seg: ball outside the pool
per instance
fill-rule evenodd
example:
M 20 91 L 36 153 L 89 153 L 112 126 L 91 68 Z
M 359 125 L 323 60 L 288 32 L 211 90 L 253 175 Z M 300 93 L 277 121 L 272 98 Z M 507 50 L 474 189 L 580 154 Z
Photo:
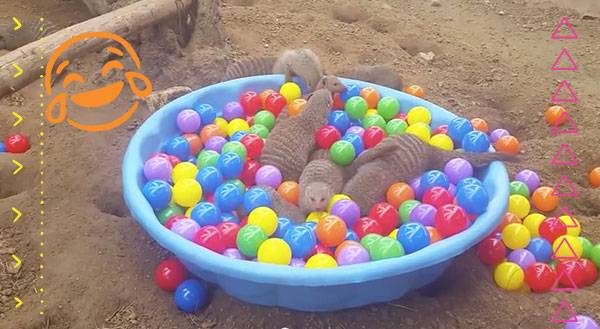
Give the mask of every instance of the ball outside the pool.
M 421 86 L 415 85 L 410 85 L 406 87 L 405 87 L 403 91 L 411 95 L 421 98 L 423 98 L 425 94 L 424 90 Z
M 555 190 L 551 187 L 546 186 L 542 186 L 533 191 L 531 198 L 533 205 L 538 209 L 542 211 L 548 212 L 554 210 L 558 205 L 559 201 L 559 197 L 556 195 L 554 195 Z
M 497 266 L 494 272 L 494 279 L 497 285 L 506 290 L 512 291 L 517 290 L 523 285 L 525 276 L 524 271 L 517 264 L 509 262 L 503 262 Z
M 515 177 L 515 181 L 520 181 L 526 184 L 528 188 L 529 191 L 532 192 L 536 190 L 539 186 L 540 185 L 540 181 L 539 177 L 534 171 L 526 169 L 519 172 Z
M 525 249 L 518 249 L 512 251 L 508 254 L 508 258 L 507 258 L 509 262 L 512 262 L 520 266 L 524 271 L 531 265 L 536 262 L 535 256 L 529 250 Z
M 533 254 L 537 261 L 546 262 L 550 261 L 552 253 L 552 247 L 550 243 L 546 240 L 542 238 L 536 237 L 531 239 L 529 245 L 528 243 L 527 249 Z
M 279 94 L 280 93 L 286 100 L 287 104 L 289 104 L 295 100 L 300 98 L 302 96 L 302 92 L 300 87 L 296 83 L 292 82 L 285 82 L 280 88 Z
M 520 144 L 517 138 L 513 136 L 503 136 L 496 142 L 495 147 L 498 152 L 506 153 L 508 154 L 515 155 L 519 153 L 520 149 Z
M 292 257 L 291 250 L 289 246 L 283 239 L 277 238 L 269 238 L 260 245 L 257 254 L 257 258 L 258 262 L 274 264 L 287 265 L 290 263 Z
M 501 236 L 502 240 L 507 247 L 513 250 L 525 248 L 529 244 L 531 237 L 529 230 L 523 224 L 513 223 L 506 226 L 502 231 Z
M 398 101 L 395 97 L 387 96 L 383 96 L 377 104 L 377 112 L 386 120 L 390 120 L 398 114 L 400 110 L 400 105 Z
M 4 142 L 0 142 L 0 153 L 5 152 L 6 152 L 6 148 Z
M 590 186 L 595 188 L 600 187 L 600 167 L 595 167 L 590 171 L 588 175 L 588 179 Z
M 546 217 L 540 224 L 538 229 L 540 237 L 544 238 L 546 240 L 551 243 L 553 243 L 559 237 L 567 234 L 567 228 L 565 223 L 557 217 Z
M 14 134 L 5 138 L 4 143 L 4 147 L 6 152 L 13 153 L 25 153 L 30 147 L 29 141 L 26 135 L 20 134 Z
M 525 270 L 525 274 L 524 278 L 525 282 L 530 287 L 532 291 L 540 293 L 550 291 L 557 279 L 557 275 L 548 264 L 541 262 L 535 262 Z
M 343 140 L 339 140 L 332 145 L 330 149 L 330 156 L 332 161 L 339 165 L 345 166 L 350 164 L 354 160 L 355 156 L 355 150 L 353 146 L 350 142 Z
M 574 258 L 574 259 L 582 257 L 583 251 L 583 247 L 580 240 L 576 237 L 568 235 L 564 235 L 559 237 L 554 241 L 552 246 L 553 254 L 555 258 L 564 259 Z
M 177 288 L 174 295 L 175 303 L 178 308 L 182 311 L 188 313 L 192 313 L 197 311 L 203 307 L 207 300 L 208 294 L 205 286 L 199 281 L 195 279 L 189 279 L 182 282 Z
M 561 106 L 555 105 L 548 108 L 545 113 L 545 118 L 547 123 L 553 126 L 559 126 L 565 123 L 566 121 L 567 115 L 566 117 L 567 111 Z
M 175 258 L 170 258 L 163 261 L 156 267 L 155 274 L 155 281 L 160 289 L 170 292 L 175 291 L 178 286 L 186 279 L 187 275 L 187 271 L 184 265 L 180 261 Z
M 474 130 L 469 132 L 463 137 L 462 142 L 462 148 L 467 152 L 475 152 L 480 153 L 487 152 L 490 146 L 490 142 L 486 134 L 480 131 Z
M 353 96 L 346 101 L 345 106 L 345 110 L 348 115 L 352 119 L 360 119 L 364 117 L 368 109 L 368 105 L 365 99 L 359 96 Z
M 490 141 L 492 144 L 496 144 L 499 139 L 505 136 L 509 136 L 511 134 L 505 129 L 500 128 L 493 130 L 490 134 Z
M 479 118 L 473 118 L 472 120 L 471 118 L 471 123 L 474 129 L 482 132 L 487 134 L 489 131 L 488 123 L 483 119 Z
M 451 138 L 455 145 L 461 145 L 463 139 L 466 134 L 473 130 L 472 124 L 468 119 L 460 117 L 452 119 L 448 125 L 448 134 Z
M 528 188 L 526 184 L 520 181 L 512 181 L 510 184 L 510 193 L 511 195 L 516 194 L 528 198 L 530 194 Z
M 564 329 L 600 329 L 600 326 L 595 320 L 588 316 L 582 315 L 576 315 L 577 322 L 571 322 L 565 323 Z
M 491 237 L 485 239 L 478 244 L 477 249 L 477 254 L 480 260 L 484 263 L 488 265 L 494 266 L 500 263 L 505 259 L 507 250 L 503 242 L 497 238 Z

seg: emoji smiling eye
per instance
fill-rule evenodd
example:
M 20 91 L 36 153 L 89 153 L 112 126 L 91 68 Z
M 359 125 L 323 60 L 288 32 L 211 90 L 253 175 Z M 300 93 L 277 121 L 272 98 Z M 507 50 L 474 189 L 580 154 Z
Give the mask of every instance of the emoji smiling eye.
M 80 74 L 73 72 L 69 73 L 68 73 L 64 80 L 63 84 L 64 88 L 67 88 L 71 83 L 76 82 L 83 83 L 86 81 L 85 80 Z
M 115 69 L 121 69 L 121 71 L 124 67 L 122 63 L 120 61 L 116 60 L 112 60 L 104 64 L 104 65 L 101 70 L 101 75 L 106 78 L 110 70 Z

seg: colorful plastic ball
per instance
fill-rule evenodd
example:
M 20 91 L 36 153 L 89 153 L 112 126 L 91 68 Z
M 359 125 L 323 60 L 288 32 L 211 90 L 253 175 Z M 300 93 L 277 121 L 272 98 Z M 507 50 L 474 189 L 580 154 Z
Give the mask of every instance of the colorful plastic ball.
M 324 149 L 329 149 L 333 143 L 340 139 L 341 135 L 339 131 L 333 126 L 325 125 L 318 129 L 315 136 L 316 142 L 318 146 Z
M 385 130 L 386 135 L 389 136 L 399 135 L 405 133 L 406 129 L 408 128 L 408 124 L 403 120 L 394 118 L 396 119 L 389 120 L 386 125 Z
M 222 148 L 221 153 L 225 153 L 230 152 L 237 154 L 241 159 L 244 162 L 247 158 L 247 152 L 245 147 L 241 142 L 237 141 L 229 141 L 224 144 Z
M 300 189 L 299 188 L 299 184 L 293 181 L 285 181 L 281 183 L 277 189 L 278 194 L 285 200 L 290 203 L 298 205 L 299 193 Z
M 485 264 L 494 266 L 500 263 L 505 259 L 507 250 L 505 246 L 501 240 L 497 238 L 491 237 L 485 239 L 478 244 L 477 249 L 477 254 L 480 260 Z
M 538 209 L 542 211 L 548 212 L 554 210 L 558 206 L 559 200 L 559 196 L 553 195 L 554 189 L 546 186 L 542 186 L 537 188 L 533 193 L 531 198 L 534 206 Z
M 414 209 L 420 204 L 421 204 L 419 201 L 415 200 L 407 200 L 403 202 L 402 202 L 399 208 L 398 208 L 400 220 L 404 223 L 408 222 L 410 219 L 410 215 L 413 209 Z
M 402 90 L 406 93 L 412 95 L 416 97 L 423 98 L 425 94 L 424 90 L 421 86 L 415 85 L 408 85 L 410 86 L 407 86 Z
M 223 256 L 230 258 L 239 260 L 243 260 L 245 258 L 237 248 L 228 248 L 223 251 Z
M 492 144 L 496 144 L 499 139 L 505 136 L 509 136 L 511 134 L 505 129 L 500 128 L 493 130 L 490 134 L 490 141 Z
M 559 259 L 576 259 L 580 258 L 583 254 L 583 247 L 580 240 L 576 237 L 568 235 L 564 235 L 559 237 L 553 242 L 552 246 L 553 254 L 553 258 Z
M 164 224 L 165 227 L 170 230 L 175 222 L 184 218 L 188 218 L 184 215 L 174 215 L 170 217 L 169 217 L 165 223 Z
M 243 167 L 242 172 L 239 177 L 240 180 L 245 184 L 249 186 L 255 185 L 255 179 L 256 173 L 260 167 L 260 164 L 255 160 L 249 160 L 244 163 Z
M 262 228 L 256 225 L 248 224 L 241 227 L 237 235 L 236 242 L 237 247 L 244 256 L 249 257 L 256 257 L 259 247 L 262 243 L 268 239 L 268 237 Z
M 4 142 L 0 141 L 0 153 L 5 152 L 6 152 L 6 148 Z
M 590 171 L 588 175 L 588 179 L 590 186 L 595 188 L 600 187 L 600 167 L 595 167 Z
M 353 133 L 346 133 L 342 138 L 341 140 L 347 141 L 351 143 L 354 148 L 355 152 L 355 156 L 359 155 L 363 152 L 365 148 L 362 139 L 357 135 Z
M 454 158 L 447 162 L 444 167 L 444 172 L 447 176 L 451 184 L 457 184 L 465 178 L 472 177 L 473 175 L 473 168 L 471 164 L 467 160 L 460 158 Z
M 369 233 L 362 237 L 359 242 L 363 247 L 369 251 L 371 249 L 375 242 L 376 242 L 383 237 L 379 234 L 377 233 Z
M 276 117 L 280 114 L 283 108 L 287 105 L 287 101 L 285 97 L 278 93 L 275 92 L 270 94 L 266 97 L 264 106 L 265 110 L 269 111 L 270 112 Z
M 405 255 L 405 251 L 402 245 L 398 240 L 385 236 L 374 242 L 369 250 L 370 257 L 374 261 L 385 259 L 394 258 L 400 257 Z
M 199 183 L 194 179 L 189 178 L 185 178 L 175 183 L 172 189 L 173 201 L 180 206 L 188 208 L 193 206 L 201 200 L 202 194 L 202 189 Z
M 530 241 L 531 237 L 529 230 L 523 225 L 514 223 L 508 225 L 503 229 L 501 234 L 502 240 L 507 247 L 514 250 L 526 248 Z
M 345 133 L 348 128 L 349 130 L 350 124 L 350 119 L 347 113 L 343 111 L 339 110 L 335 111 L 333 111 L 328 114 L 328 125 L 331 126 L 335 127 L 341 134 Z
M 289 104 L 293 101 L 300 98 L 302 96 L 302 92 L 300 87 L 296 83 L 292 82 L 285 82 L 280 88 L 279 93 L 285 98 L 287 103 Z
M 494 271 L 494 279 L 497 285 L 502 288 L 506 290 L 512 291 L 517 290 L 523 285 L 525 276 L 524 271 L 517 264 L 509 262 L 504 262 L 499 264 Z
M 526 249 L 518 249 L 511 251 L 508 255 L 508 261 L 516 264 L 520 266 L 524 271 L 531 265 L 536 262 L 536 259 L 533 253 Z
M 408 134 L 411 134 L 416 136 L 424 142 L 429 143 L 431 137 L 431 133 L 429 125 L 426 124 L 421 122 L 418 122 L 412 125 L 411 125 L 407 128 L 405 132 Z
M 144 164 L 144 168 L 143 169 L 144 175 L 147 180 L 153 180 L 157 179 L 165 181 L 171 181 L 172 170 L 173 168 L 171 162 L 167 158 L 163 157 L 152 157 L 147 160 Z
M 236 241 L 238 232 L 241 228 L 239 224 L 231 221 L 226 222 L 222 222 L 217 225 L 217 229 L 221 232 L 221 236 L 225 249 L 230 248 L 235 248 L 237 245 Z
M 559 126 L 565 123 L 566 121 L 566 110 L 561 106 L 555 105 L 548 108 L 545 113 L 545 118 L 547 123 L 553 126 Z
M 405 201 L 414 199 L 415 196 L 411 186 L 403 182 L 398 182 L 400 183 L 395 183 L 391 185 L 388 189 L 386 193 L 386 201 L 390 204 L 396 208 L 399 208 L 401 204 Z
M 201 117 L 199 113 L 194 110 L 190 109 L 186 109 L 179 112 L 176 119 L 176 123 L 180 131 L 184 133 L 192 133 L 196 132 L 200 129 L 201 125 Z
M 272 201 L 269 195 L 263 188 L 257 187 L 252 187 L 244 194 L 243 199 L 243 205 L 244 209 L 247 213 L 259 207 L 272 207 Z
M 259 96 L 261 100 L 261 104 L 263 108 L 265 107 L 265 103 L 268 96 L 276 91 L 272 89 L 266 89 L 261 92 L 260 92 Z
M 431 122 L 431 115 L 428 109 L 422 106 L 416 106 L 409 110 L 407 114 L 406 120 L 410 126 L 411 125 L 421 122 L 421 123 L 430 124 Z
M 390 120 L 396 116 L 400 110 L 400 105 L 398 101 L 395 97 L 387 96 L 383 96 L 377 104 L 377 112 L 386 120 Z
M 486 134 L 480 131 L 474 130 L 469 132 L 464 136 L 461 144 L 463 149 L 467 152 L 475 152 L 480 153 L 487 152 L 490 146 L 490 143 Z
M 194 110 L 200 114 L 201 119 L 201 123 L 204 125 L 212 124 L 217 116 L 217 112 L 211 105 L 207 104 L 201 104 L 194 108 Z
M 289 219 L 284 217 L 278 217 L 277 222 L 277 228 L 274 234 L 275 237 L 282 238 L 284 237 L 287 230 L 294 226 L 293 222 Z
M 189 218 L 185 218 L 174 222 L 171 228 L 171 231 L 188 240 L 193 240 L 200 227 L 196 222 Z
M 462 207 L 467 213 L 477 215 L 481 214 L 486 211 L 489 203 L 489 196 L 486 189 L 482 185 L 478 184 L 463 184 L 457 187 L 456 197 L 456 201 L 458 205 Z
M 313 233 L 311 229 L 304 225 L 293 225 L 285 232 L 284 237 L 285 242 L 289 245 L 292 251 L 293 257 L 298 258 L 303 258 L 310 254 L 310 253 L 316 244 L 317 243 L 315 234 Z
M 186 279 L 187 275 L 187 271 L 184 265 L 180 261 L 175 258 L 170 258 L 160 262 L 155 271 L 155 281 L 160 289 L 170 292 L 175 291 L 178 286 Z
M 342 199 L 333 204 L 330 211 L 329 210 L 330 214 L 338 217 L 342 219 L 348 227 L 352 227 L 360 217 L 360 209 L 358 205 L 354 201 L 346 199 Z
M 282 175 L 279 169 L 273 166 L 269 165 L 261 166 L 256 173 L 255 180 L 257 185 L 262 185 L 269 186 L 275 189 L 278 188 L 282 181 Z
M 202 152 L 213 151 L 219 153 L 221 152 L 223 146 L 227 141 L 224 137 L 220 136 L 215 136 L 208 138 L 205 143 L 204 148 L 205 149 L 199 153 L 202 154 Z
M 510 184 L 510 194 L 513 195 L 519 195 L 523 196 L 527 198 L 529 197 L 529 190 L 526 184 L 520 181 L 512 181 Z
M 468 220 L 467 215 L 464 209 L 459 206 L 452 204 L 441 206 L 437 211 L 434 219 L 435 223 L 435 227 L 444 238 L 454 235 L 463 231 L 468 228 Z
M 211 150 L 217 152 L 221 152 L 221 147 L 228 141 L 224 137 L 224 135 L 220 133 L 220 129 L 215 125 L 206 125 L 201 131 L 200 137 L 205 146 L 205 150 Z
M 569 322 L 565 323 L 564 329 L 600 329 L 600 326 L 596 321 L 589 317 L 584 315 L 576 315 L 576 322 Z
M 584 237 L 579 236 L 578 238 L 580 241 L 582 245 L 583 251 L 582 258 L 590 259 L 590 254 L 593 247 L 593 245 L 590 240 Z
M 323 216 L 327 214 L 325 212 L 317 211 L 313 211 L 308 214 L 306 218 L 306 222 L 311 222 L 315 224 L 315 229 L 316 227 L 316 225 Z
M 291 250 L 287 243 L 283 240 L 279 238 L 269 238 L 260 245 L 258 250 L 257 257 L 258 262 L 266 263 L 283 265 L 287 265 L 290 263 L 292 254 Z
M 204 150 L 199 153 L 196 164 L 198 168 L 203 168 L 207 166 L 216 166 L 219 157 L 219 153 L 215 151 L 211 150 Z
M 204 192 L 208 194 L 212 194 L 216 189 L 223 181 L 223 177 L 217 168 L 213 166 L 206 166 L 199 170 L 196 175 L 196 179 L 200 184 Z
M 166 154 L 175 156 L 181 160 L 187 159 L 191 154 L 190 150 L 190 146 L 188 142 L 185 138 L 181 136 L 177 136 L 169 141 L 165 146 L 165 152 Z
M 508 211 L 516 215 L 519 219 L 523 219 L 530 213 L 531 207 L 528 199 L 522 195 L 514 194 L 509 196 L 509 204 Z
M 21 134 L 14 134 L 5 138 L 4 143 L 4 147 L 6 152 L 13 153 L 25 153 L 30 147 L 29 140 L 25 135 Z
M 316 229 L 317 223 L 318 220 L 314 221 L 310 221 L 308 220 L 309 218 L 311 214 L 318 214 L 318 218 L 322 217 L 324 213 L 320 212 L 314 212 L 310 214 L 309 215 L 307 218 L 307 221 L 304 223 L 302 225 L 308 228 L 314 233 Z M 316 238 L 316 235 L 315 236 Z
M 350 126 L 352 127 L 348 128 L 344 134 L 344 137 L 348 135 L 352 134 L 356 135 L 362 139 L 362 138 L 364 134 L 364 128 L 363 128 L 360 126 Z
M 421 203 L 415 206 L 410 212 L 409 217 L 410 222 L 414 222 L 422 224 L 426 226 L 431 226 L 435 225 L 435 218 L 438 210 L 433 206 L 429 204 Z
M 260 111 L 253 116 L 254 124 L 255 125 L 261 125 L 267 128 L 269 131 L 274 127 L 275 123 L 275 115 L 272 113 L 268 111 Z
M 209 202 L 201 202 L 194 206 L 191 211 L 190 218 L 194 219 L 200 226 L 213 225 L 218 225 L 221 221 L 221 211 L 213 204 Z
M 182 179 L 191 178 L 195 178 L 198 171 L 198 168 L 194 164 L 187 162 L 181 162 L 174 167 L 172 171 L 172 180 L 175 184 L 176 183 Z
M 552 253 L 552 247 L 549 242 L 542 238 L 536 237 L 537 238 L 532 238 L 527 247 L 527 248 L 534 256 L 537 261 L 542 262 L 547 262 L 551 259 Z
M 425 191 L 433 187 L 442 187 L 447 189 L 450 183 L 448 177 L 442 172 L 438 170 L 431 170 L 426 172 L 421 176 L 420 183 L 420 187 Z
M 391 231 L 388 235 L 388 236 L 392 238 L 397 239 L 398 231 L 400 229 L 396 228 L 395 229 Z
M 435 186 L 425 191 L 423 198 L 423 203 L 429 204 L 437 208 L 438 208 L 446 204 L 450 204 L 454 202 L 454 198 L 448 190 L 442 187 Z
M 593 284 L 598 278 L 598 270 L 592 261 L 591 261 L 587 259 L 580 259 L 579 262 L 581 265 L 583 269 L 583 276 L 584 274 L 583 282 L 583 286 L 588 286 Z
M 539 187 L 540 181 L 539 177 L 534 171 L 528 170 L 527 169 L 519 172 L 515 177 L 515 181 L 520 181 L 526 184 L 530 192 L 535 190 Z
M 243 119 L 238 118 L 234 118 L 228 123 L 227 128 L 227 135 L 231 137 L 238 133 L 247 131 L 250 128 L 248 122 Z
M 220 117 L 215 118 L 214 124 L 212 125 L 208 125 L 209 128 L 203 128 L 200 133 L 201 137 L 204 136 L 210 137 L 215 136 L 221 136 L 225 137 L 227 133 L 227 128 L 228 122 L 224 118 L 219 116 Z M 213 127 L 216 126 L 216 129 Z
M 369 217 L 363 217 L 358 219 L 352 228 L 357 235 L 360 240 L 365 236 L 369 234 L 374 233 L 382 235 L 384 231 L 380 223 L 374 219 Z
M 549 265 L 539 261 L 530 265 L 525 271 L 525 283 L 530 287 L 532 291 L 539 293 L 546 292 L 550 291 L 557 279 L 557 274 Z
M 197 311 L 203 307 L 206 302 L 208 297 L 208 293 L 206 289 L 203 284 L 199 281 L 195 279 L 189 279 L 184 281 L 176 288 L 174 296 L 175 303 L 178 309 L 186 313 L 192 313 Z
M 514 223 L 523 224 L 523 222 L 517 216 L 510 212 L 506 212 L 504 216 L 502 218 L 501 222 L 496 228 L 494 233 L 498 233 L 502 231 L 507 225 Z
M 429 233 L 425 227 L 425 226 L 419 223 L 406 223 L 401 226 L 398 230 L 396 238 L 401 244 L 405 250 L 406 254 L 412 253 L 424 248 L 429 245 L 430 241 Z
M 440 149 L 447 151 L 452 151 L 454 148 L 454 144 L 449 136 L 444 134 L 436 134 L 431 137 L 429 141 L 429 144 Z
M 334 268 L 338 266 L 338 265 L 335 259 L 331 256 L 327 254 L 322 253 L 318 253 L 313 255 L 306 261 L 305 268 L 314 269 Z
M 380 96 L 378 92 L 375 88 L 371 87 L 366 87 L 361 89 L 359 95 L 366 100 L 367 104 L 369 108 L 375 108 L 380 98 Z
M 448 134 L 452 140 L 455 145 L 462 145 L 462 141 L 465 135 L 470 132 L 473 131 L 473 127 L 471 123 L 468 119 L 460 117 L 452 119 L 448 125 Z
M 247 91 L 242 93 L 239 101 L 244 110 L 245 115 L 252 116 L 260 109 L 262 105 L 261 100 L 258 94 L 254 91 Z
M 254 134 L 246 134 L 240 139 L 240 143 L 244 146 L 247 152 L 247 156 L 250 158 L 258 158 L 262 152 L 264 146 L 264 142 L 262 138 Z
M 327 215 L 321 218 L 317 224 L 316 230 L 315 232 L 318 239 L 324 246 L 329 247 L 333 247 L 338 245 L 344 241 L 346 234 L 347 230 L 345 222 L 339 217 L 334 215 Z
M 384 235 L 386 235 L 399 225 L 399 217 L 398 210 L 392 205 L 388 203 L 384 202 L 374 204 L 368 213 L 368 217 L 375 219 L 381 226 Z
M 473 118 L 472 120 L 471 118 L 471 123 L 474 129 L 482 132 L 487 134 L 489 131 L 488 123 L 483 119 L 479 118 Z
M 171 186 L 166 182 L 162 180 L 151 180 L 145 184 L 142 191 L 145 198 L 149 202 L 153 209 L 162 209 L 168 206 L 171 200 L 172 194 Z
M 575 236 L 576 237 L 580 235 L 581 231 L 581 225 L 578 220 L 574 217 L 569 215 L 564 215 L 559 217 L 559 218 L 565 225 L 567 229 L 567 234 L 571 236 Z
M 362 90 L 355 84 L 351 83 L 345 85 L 346 87 L 345 91 L 339 94 L 340 100 L 345 103 L 346 102 L 352 97 L 361 95 L 360 94 L 360 90 Z
M 580 288 L 584 286 L 585 276 L 585 272 L 581 263 L 577 260 L 568 260 L 564 261 L 559 261 L 556 266 L 556 270 L 558 274 L 559 280 L 560 285 L 566 288 L 572 288 L 576 289 Z
M 202 148 L 202 141 L 198 134 L 189 133 L 183 135 L 190 147 L 190 154 L 194 157 L 198 155 L 198 154 Z
M 348 99 L 345 103 L 345 110 L 348 115 L 351 119 L 360 119 L 364 117 L 368 109 L 368 105 L 365 99 L 359 96 L 353 96 Z
M 359 243 L 355 242 L 346 244 L 336 253 L 336 259 L 339 266 L 349 265 L 363 263 L 370 261 L 370 257 L 369 252 Z
M 301 267 L 299 268 L 305 267 L 306 262 L 302 259 L 298 258 L 292 258 L 289 265 L 292 267 Z
M 291 103 L 288 104 L 288 115 L 291 116 L 295 116 L 301 113 L 305 106 L 307 102 L 307 101 L 301 98 L 293 100 Z
M 540 236 L 548 241 L 548 242 L 553 243 L 559 237 L 567 234 L 567 229 L 565 223 L 557 217 L 547 217 L 541 222 L 538 230 Z
M 362 120 L 362 124 L 365 129 L 372 126 L 376 126 L 380 128 L 385 132 L 386 126 L 386 122 L 384 118 L 378 114 L 374 113 L 376 114 L 368 115 Z
M 372 126 L 367 128 L 366 127 L 363 137 L 364 144 L 367 149 L 375 147 L 380 142 L 385 138 L 385 133 L 383 129 L 377 126 Z
M 157 215 L 159 222 L 164 225 L 169 218 L 176 215 L 183 215 L 184 213 L 184 209 L 176 204 L 174 203 L 170 203 L 167 207 L 159 211 Z
M 496 151 L 509 154 L 514 155 L 518 154 L 520 150 L 520 144 L 517 138 L 513 136 L 503 136 L 496 142 L 495 147 Z
M 332 161 L 339 165 L 345 166 L 351 163 L 355 157 L 355 151 L 353 146 L 350 142 L 343 140 L 339 140 L 332 145 L 330 149 L 330 156 Z
M 442 239 L 442 237 L 438 230 L 434 227 L 430 226 L 425 226 L 425 227 L 428 232 L 430 239 L 430 244 L 441 241 Z
M 447 135 L 448 130 L 448 126 L 446 123 L 435 128 L 432 132 L 432 136 L 440 134 Z
M 215 204 L 221 211 L 226 212 L 230 212 L 238 208 L 243 202 L 243 193 L 238 186 L 233 183 L 229 182 L 225 182 L 217 187 L 214 194 L 214 200 Z
M 248 218 L 248 224 L 256 225 L 260 227 L 264 230 L 265 234 L 269 236 L 273 235 L 277 228 L 277 222 L 278 224 L 277 215 L 271 208 L 265 207 L 259 207 L 254 209 L 249 213 Z
M 243 167 L 243 161 L 240 156 L 235 153 L 231 152 L 225 152 L 220 155 L 217 160 L 216 166 L 221 173 L 225 178 L 233 178 L 238 177 L 242 173 Z
M 222 253 L 225 249 L 225 243 L 221 231 L 216 227 L 212 225 L 206 225 L 208 226 L 201 227 L 196 234 L 193 240 L 195 243 L 212 251 L 218 253 Z
M 268 137 L 269 133 L 269 129 L 265 126 L 261 124 L 256 124 L 256 123 L 250 127 L 249 132 L 250 133 L 255 134 L 264 139 L 265 139 Z

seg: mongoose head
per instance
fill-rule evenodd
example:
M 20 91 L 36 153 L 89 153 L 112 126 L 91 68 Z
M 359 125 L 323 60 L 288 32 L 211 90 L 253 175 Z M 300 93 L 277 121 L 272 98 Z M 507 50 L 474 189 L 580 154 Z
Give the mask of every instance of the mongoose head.
M 330 110 L 333 104 L 333 99 L 332 95 L 330 91 L 326 89 L 319 89 L 307 95 L 306 99 L 308 103 L 305 105 L 305 109 L 313 108 L 315 107 L 319 108 L 325 106 Z M 304 113 L 305 111 L 301 112 Z
M 326 89 L 333 93 L 340 93 L 345 91 L 346 89 L 345 85 L 335 76 L 331 75 L 324 75 L 319 81 L 315 89 L 317 90 L 322 89 Z
M 299 205 L 302 211 L 306 212 L 306 213 L 314 211 L 325 211 L 328 203 L 331 198 L 334 194 L 331 188 L 328 184 L 321 182 L 313 182 L 306 185 L 299 195 Z

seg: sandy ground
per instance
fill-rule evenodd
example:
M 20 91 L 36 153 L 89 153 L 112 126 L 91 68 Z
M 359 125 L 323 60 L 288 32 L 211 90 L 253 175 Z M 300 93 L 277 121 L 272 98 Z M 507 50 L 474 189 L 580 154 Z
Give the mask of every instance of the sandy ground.
M 25 155 L 0 154 L 0 264 L 0 328 L 335 328 L 346 329 L 371 328 L 560 328 L 548 322 L 560 300 L 567 298 L 576 312 L 600 317 L 600 284 L 573 293 L 541 294 L 505 293 L 494 286 L 489 269 L 480 263 L 472 251 L 458 258 L 433 290 L 414 293 L 393 303 L 325 314 L 301 313 L 240 303 L 215 288 L 210 305 L 197 315 L 185 315 L 175 310 L 171 295 L 158 290 L 152 279 L 154 268 L 168 254 L 146 236 L 129 215 L 121 197 L 120 170 L 123 153 L 136 126 L 151 114 L 142 107 L 128 123 L 108 133 L 84 133 L 65 125 L 44 125 L 44 163 L 40 169 L 39 81 L 0 101 L 0 130 L 2 136 L 19 131 L 30 135 L 34 147 Z M 439 8 L 428 1 L 359 0 L 349 7 L 342 1 L 229 0 L 220 7 L 222 29 L 197 32 L 180 57 L 172 50 L 173 44 L 148 31 L 140 52 L 142 62 L 156 89 L 183 84 L 196 88 L 215 82 L 230 59 L 246 55 L 273 55 L 287 47 L 309 47 L 318 52 L 327 68 L 334 70 L 358 63 L 388 63 L 404 77 L 405 83 L 416 83 L 426 88 L 426 98 L 464 116 L 486 118 L 492 127 L 507 127 L 521 140 L 525 162 L 509 166 L 511 174 L 526 167 L 540 173 L 544 184 L 552 186 L 563 173 L 573 180 L 580 197 L 563 199 L 583 225 L 585 234 L 593 241 L 600 242 L 600 230 L 596 224 L 600 213 L 600 190 L 588 189 L 586 175 L 590 167 L 599 165 L 600 117 L 600 44 L 596 41 L 600 31 L 600 13 L 594 1 L 583 2 L 580 11 L 572 11 L 573 0 L 556 7 L 546 2 L 509 1 L 441 0 Z M 33 13 L 65 26 L 91 17 L 84 6 L 73 0 L 0 0 L 2 14 L 17 16 Z M 581 101 L 567 107 L 581 133 L 552 137 L 542 117 L 554 89 L 560 79 L 568 79 Z M 548 163 L 561 143 L 568 143 L 581 162 L 577 167 L 555 168 Z M 572 20 L 579 36 L 578 40 L 551 41 L 549 32 L 564 14 Z M 562 48 L 567 46 L 580 68 L 577 72 L 552 72 L 549 67 Z M 81 72 L 94 72 L 99 54 L 91 54 L 75 62 Z M 24 263 L 18 271 L 10 269 L 12 248 Z M 19 111 L 26 119 L 19 127 L 13 129 L 11 111 Z M 11 176 L 13 157 L 26 166 L 18 176 Z M 11 206 L 23 210 L 23 217 L 13 225 Z M 44 180 L 44 216 L 40 215 L 40 180 Z M 432 62 L 420 59 L 416 54 L 431 51 L 436 54 Z M 109 114 L 93 112 L 86 117 L 100 120 Z M 13 296 L 23 299 L 24 305 L 15 311 Z M 116 110 L 128 104 L 124 99 L 115 105 Z

